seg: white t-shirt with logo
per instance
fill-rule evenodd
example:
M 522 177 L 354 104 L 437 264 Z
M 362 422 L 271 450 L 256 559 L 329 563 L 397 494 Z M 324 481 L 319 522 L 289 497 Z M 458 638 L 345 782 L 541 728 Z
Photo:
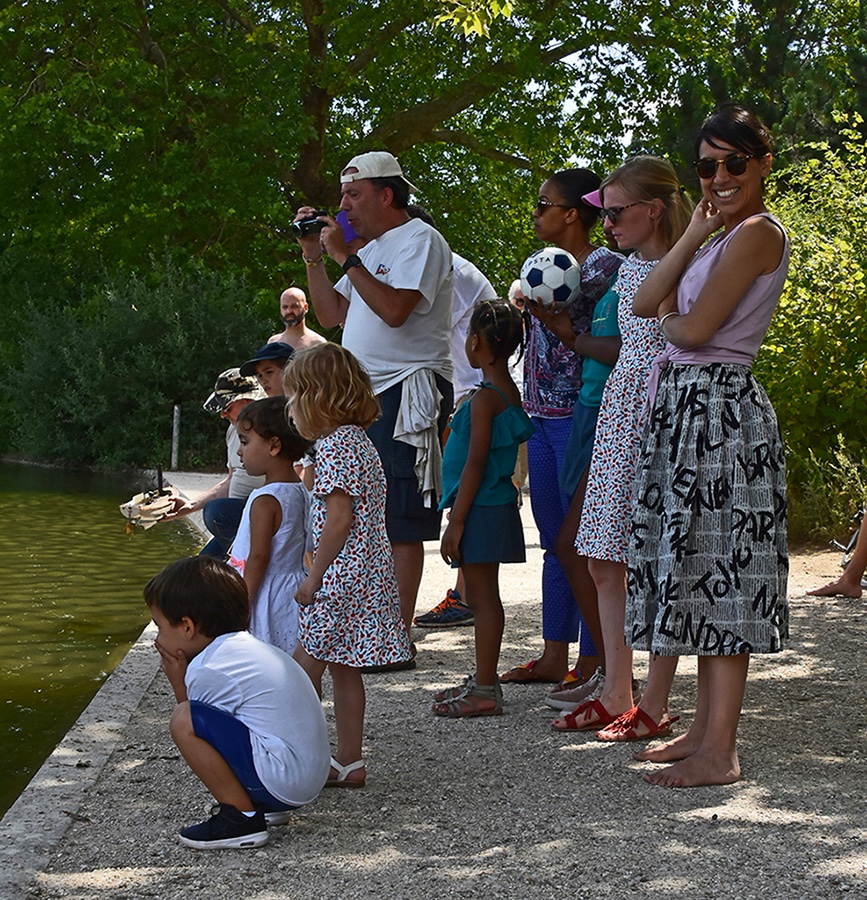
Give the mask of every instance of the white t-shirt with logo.
M 358 253 L 366 269 L 378 280 L 394 288 L 419 291 L 422 297 L 402 326 L 392 328 L 370 309 L 346 275 L 335 284 L 335 290 L 350 303 L 344 328 L 343 346 L 355 355 L 370 374 L 375 393 L 380 394 L 420 369 L 430 369 L 451 382 L 453 373 L 450 345 L 453 287 L 452 253 L 446 241 L 435 229 L 418 219 L 410 219 L 406 223 L 391 229 L 362 248 Z

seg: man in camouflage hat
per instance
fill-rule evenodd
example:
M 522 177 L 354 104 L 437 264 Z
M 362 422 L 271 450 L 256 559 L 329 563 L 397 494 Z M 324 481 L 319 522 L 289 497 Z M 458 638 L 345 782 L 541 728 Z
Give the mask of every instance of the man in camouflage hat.
M 177 518 L 201 510 L 205 525 L 213 537 L 200 553 L 225 558 L 236 535 L 247 498 L 252 491 L 264 483 L 264 476 L 248 476 L 238 455 L 239 441 L 234 423 L 243 408 L 253 401 L 265 397 L 255 377 L 243 377 L 237 367 L 223 372 L 217 379 L 212 393 L 202 406 L 206 410 L 217 413 L 230 422 L 226 434 L 227 456 L 227 475 L 207 492 L 193 501 L 178 497 L 174 511 L 164 518 Z

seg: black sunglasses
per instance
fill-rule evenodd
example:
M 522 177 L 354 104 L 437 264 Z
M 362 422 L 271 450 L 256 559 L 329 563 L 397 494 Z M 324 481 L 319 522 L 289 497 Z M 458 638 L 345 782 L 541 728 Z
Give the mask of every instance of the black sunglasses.
M 607 218 L 611 222 L 612 226 L 616 224 L 620 216 L 624 210 L 641 204 L 646 201 L 636 201 L 636 202 L 622 206 L 617 206 L 599 209 L 599 216 L 603 221 Z
M 569 209 L 574 208 L 567 204 L 557 203 L 541 198 L 536 201 L 534 208 L 537 211 L 541 214 L 544 213 L 545 209 L 551 207 L 557 207 L 565 209 Z
M 742 175 L 746 172 L 748 160 L 756 157 L 750 154 L 732 154 L 722 159 L 703 158 L 692 163 L 699 179 L 710 179 L 715 176 L 719 165 L 724 165 L 729 175 L 736 176 Z

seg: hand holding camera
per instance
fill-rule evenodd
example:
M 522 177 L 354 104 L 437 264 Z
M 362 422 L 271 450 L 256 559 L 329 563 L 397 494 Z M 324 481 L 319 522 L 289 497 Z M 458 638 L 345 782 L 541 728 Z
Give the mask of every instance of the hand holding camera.
M 311 265 L 310 260 L 316 257 L 319 249 L 341 264 L 350 252 L 343 229 L 335 219 L 323 211 L 307 206 L 299 209 L 291 228 L 302 248 L 307 264 Z
M 327 212 L 322 210 L 314 210 L 312 213 L 301 218 L 296 217 L 295 221 L 291 222 L 290 229 L 295 238 L 300 238 L 319 233 L 324 228 L 329 224 L 324 218 L 318 218 L 327 216 Z M 302 216 L 302 210 L 299 210 L 298 216 Z M 310 209 L 305 207 L 304 210 Z

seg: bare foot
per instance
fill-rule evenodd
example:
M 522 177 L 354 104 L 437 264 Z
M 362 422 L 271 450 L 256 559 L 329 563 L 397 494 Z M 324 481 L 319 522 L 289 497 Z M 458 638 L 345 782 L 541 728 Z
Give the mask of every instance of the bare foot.
M 841 578 L 822 587 L 807 592 L 807 596 L 825 596 L 829 597 L 838 596 L 842 596 L 854 599 L 859 599 L 862 595 L 862 588 L 859 580 L 856 585 Z
M 736 753 L 720 753 L 702 749 L 673 765 L 656 772 L 643 775 L 643 779 L 651 784 L 667 787 L 689 787 L 730 784 L 740 780 L 740 767 Z
M 674 762 L 685 759 L 695 754 L 700 745 L 700 739 L 687 732 L 667 742 L 646 748 L 632 754 L 633 759 L 640 761 L 647 761 L 660 763 L 667 762 Z

